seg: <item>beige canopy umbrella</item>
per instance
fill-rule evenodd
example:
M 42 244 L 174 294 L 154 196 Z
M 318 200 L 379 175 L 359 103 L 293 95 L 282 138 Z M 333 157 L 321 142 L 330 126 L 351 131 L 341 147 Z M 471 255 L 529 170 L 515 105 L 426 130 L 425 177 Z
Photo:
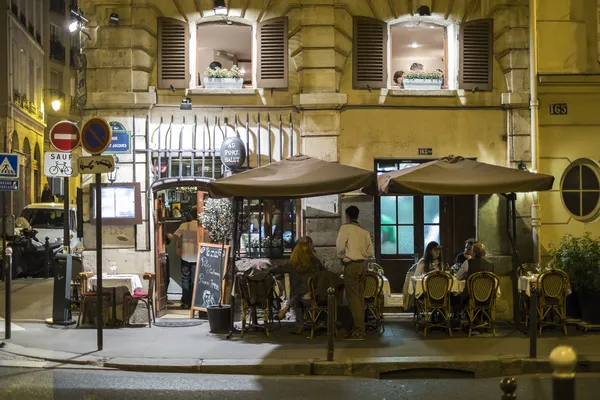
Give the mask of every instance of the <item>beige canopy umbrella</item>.
M 217 180 L 208 184 L 209 195 L 213 197 L 232 197 L 256 199 L 288 199 L 313 197 L 350 192 L 364 188 L 365 193 L 376 194 L 376 176 L 375 172 L 345 165 L 316 159 L 300 154 L 278 162 L 273 163 Z
M 424 194 L 447 195 L 469 195 L 545 191 L 551 189 L 555 178 L 549 175 L 535 173 L 469 160 L 462 157 L 449 156 L 444 158 L 401 170 L 383 174 L 378 177 L 378 186 L 380 194 Z

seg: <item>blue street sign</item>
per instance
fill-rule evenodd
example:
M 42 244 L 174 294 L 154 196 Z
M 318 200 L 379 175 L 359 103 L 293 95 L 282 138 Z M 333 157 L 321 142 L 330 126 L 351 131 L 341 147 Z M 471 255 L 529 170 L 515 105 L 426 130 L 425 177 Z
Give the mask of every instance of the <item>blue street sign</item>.
M 104 119 L 95 117 L 89 120 L 83 127 L 81 140 L 83 148 L 88 152 L 94 155 L 101 154 L 108 147 L 111 142 L 112 130 L 109 124 Z
M 19 178 L 19 157 L 17 154 L 7 153 L 0 153 L 0 178 L 17 179 Z
M 112 121 L 109 123 L 112 129 L 112 139 L 107 150 L 103 153 L 110 153 L 114 154 L 123 153 L 130 153 L 131 146 L 129 141 L 131 141 L 129 132 L 125 128 L 120 122 Z
M 4 179 L 0 179 L 0 191 L 15 191 L 19 189 L 19 181 L 17 180 Z

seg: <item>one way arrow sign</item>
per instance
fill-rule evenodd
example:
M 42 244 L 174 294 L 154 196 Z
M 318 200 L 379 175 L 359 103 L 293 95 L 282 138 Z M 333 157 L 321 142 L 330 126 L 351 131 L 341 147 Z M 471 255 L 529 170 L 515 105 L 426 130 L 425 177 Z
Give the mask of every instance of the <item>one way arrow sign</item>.
M 109 155 L 103 155 L 99 156 L 89 156 L 79 157 L 78 162 L 79 172 L 82 174 L 97 174 L 113 172 L 115 168 L 115 161 L 113 156 Z

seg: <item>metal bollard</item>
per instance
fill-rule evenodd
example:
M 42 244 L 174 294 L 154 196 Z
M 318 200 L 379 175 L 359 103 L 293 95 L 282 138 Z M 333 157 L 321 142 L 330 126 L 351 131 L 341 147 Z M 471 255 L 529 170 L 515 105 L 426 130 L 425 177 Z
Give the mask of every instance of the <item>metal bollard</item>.
M 335 289 L 331 287 L 328 290 L 328 294 L 327 333 L 328 337 L 327 348 L 327 361 L 333 361 L 334 357 L 334 343 L 335 327 L 336 319 L 335 321 L 336 310 Z
M 49 278 L 50 270 L 50 254 L 49 237 L 46 237 L 45 240 L 45 278 L 47 279 Z
M 501 380 L 500 386 L 502 391 L 503 391 L 502 400 L 507 400 L 516 399 L 516 395 L 515 393 L 517 388 L 517 384 L 515 378 L 513 377 L 506 377 Z
M 12 265 L 12 248 L 7 247 L 5 251 L 6 256 L 8 256 L 8 263 L 4 263 L 5 267 L 6 267 L 5 272 L 5 339 L 11 339 L 11 297 Z
M 537 338 L 538 330 L 537 321 L 538 314 L 537 305 L 538 301 L 537 290 L 533 285 L 530 289 L 531 292 L 530 297 L 529 324 L 530 354 L 530 358 L 535 359 L 537 356 Z
M 553 369 L 552 382 L 552 386 L 553 400 L 575 400 L 575 370 L 577 362 L 577 355 L 573 348 L 565 345 L 561 345 L 556 347 L 550 354 L 550 363 Z

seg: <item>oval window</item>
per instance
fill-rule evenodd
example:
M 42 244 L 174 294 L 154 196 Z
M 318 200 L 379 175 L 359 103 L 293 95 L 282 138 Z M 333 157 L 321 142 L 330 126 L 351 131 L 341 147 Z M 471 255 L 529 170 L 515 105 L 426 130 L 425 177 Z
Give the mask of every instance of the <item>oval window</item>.
M 571 216 L 577 220 L 586 222 L 592 220 L 598 215 L 600 200 L 600 176 L 597 165 L 592 161 L 587 159 L 575 160 L 565 171 L 561 181 L 561 195 L 564 206 Z

